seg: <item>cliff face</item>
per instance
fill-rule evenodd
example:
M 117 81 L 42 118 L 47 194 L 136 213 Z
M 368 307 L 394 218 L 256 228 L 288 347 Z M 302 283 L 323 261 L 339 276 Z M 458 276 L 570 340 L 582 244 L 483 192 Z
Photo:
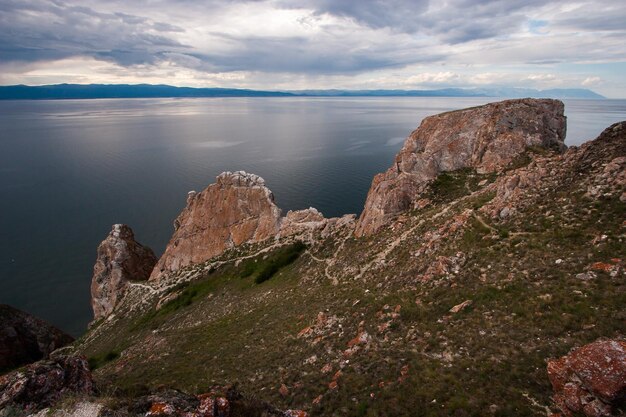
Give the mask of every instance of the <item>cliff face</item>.
M 51 352 L 72 342 L 73 338 L 55 327 L 31 315 L 4 304 L 0 304 L 0 372 L 33 362 L 49 356 Z
M 122 298 L 130 280 L 146 280 L 153 269 L 157 259 L 152 250 L 139 244 L 135 239 L 134 234 L 131 228 L 122 224 L 115 224 L 107 237 L 99 246 L 97 252 L 97 259 L 95 264 L 91 287 L 91 300 L 94 313 L 94 321 L 111 314 L 116 306 Z
M 216 177 L 216 182 L 199 193 L 190 193 L 185 208 L 175 221 L 175 232 L 150 277 L 151 280 L 157 280 L 163 275 L 189 265 L 200 263 L 220 254 L 225 250 L 249 242 L 259 242 L 275 236 L 279 232 L 281 210 L 275 205 L 272 192 L 265 186 L 265 182 L 261 177 L 241 171 L 225 172 Z
M 533 146 L 564 150 L 566 123 L 563 103 L 557 100 L 522 99 L 504 101 L 473 108 L 445 113 L 429 117 L 423 120 L 419 128 L 408 137 L 402 149 L 395 158 L 394 164 L 387 172 L 376 175 L 368 194 L 364 209 L 357 224 L 355 235 L 361 236 L 373 233 L 397 214 L 414 208 L 429 182 L 436 178 L 439 173 L 473 167 L 478 173 L 488 173 L 502 170 L 529 147 Z
M 313 233 L 325 230 L 327 234 L 339 228 L 354 227 L 352 216 L 348 215 L 340 219 L 336 218 L 327 219 L 317 210 L 313 208 L 288 212 L 285 217 L 281 217 L 281 211 L 274 203 L 273 194 L 261 177 L 242 171 L 221 173 L 216 179 L 216 183 L 210 185 L 200 193 L 190 192 L 187 201 L 187 205 L 175 221 L 175 231 L 163 255 L 152 272 L 150 280 L 157 281 L 164 276 L 188 266 L 201 263 L 243 244 L 277 240 L 283 238 L 293 238 L 305 241 L 310 240 Z
M 562 106 L 554 101 L 517 100 L 438 116 L 423 122 L 424 132 L 439 132 L 436 137 L 415 131 L 398 157 L 399 169 L 390 170 L 387 193 L 372 192 L 382 204 L 405 212 L 385 211 L 380 223 L 388 226 L 368 239 L 354 239 L 354 216 L 326 220 L 314 209 L 295 211 L 280 219 L 266 189 L 258 196 L 259 180 L 210 185 L 203 200 L 193 194 L 179 219 L 177 233 L 185 228 L 190 239 L 212 243 L 196 254 L 194 246 L 173 238 L 168 249 L 172 266 L 179 256 L 188 263 L 140 285 L 129 285 L 115 312 L 76 344 L 76 352 L 101 359 L 93 377 L 108 392 L 127 392 L 144 385 L 153 390 L 163 385 L 192 392 L 194 405 L 207 385 L 239 383 L 241 391 L 256 394 L 280 408 L 298 407 L 317 415 L 412 415 L 417 411 L 431 416 L 503 415 L 530 416 L 560 407 L 563 413 L 580 410 L 594 416 L 623 410 L 624 367 L 612 365 L 623 360 L 625 279 L 626 121 L 609 126 L 597 139 L 562 152 Z M 546 369 L 546 358 L 560 358 L 572 348 L 605 338 L 614 342 L 586 348 Z M 231 229 L 242 235 L 237 241 L 258 244 L 235 246 Z M 416 194 L 405 193 L 396 181 L 406 181 Z M 553 403 L 549 373 L 556 393 Z M 501 140 L 507 143 L 505 149 L 496 149 Z M 210 261 L 208 252 L 221 255 Z M 618 342 L 620 350 L 606 349 Z

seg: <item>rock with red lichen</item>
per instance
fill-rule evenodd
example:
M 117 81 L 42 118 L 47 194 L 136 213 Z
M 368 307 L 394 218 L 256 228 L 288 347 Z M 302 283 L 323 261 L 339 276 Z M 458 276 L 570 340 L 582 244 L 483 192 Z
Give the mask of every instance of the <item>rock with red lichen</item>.
M 554 402 L 566 416 L 572 416 L 576 413 L 583 413 L 589 417 L 603 417 L 612 415 L 612 406 L 626 399 L 626 342 L 621 340 L 600 340 L 573 350 L 566 356 L 548 361 L 547 369 L 549 378 L 554 391 Z

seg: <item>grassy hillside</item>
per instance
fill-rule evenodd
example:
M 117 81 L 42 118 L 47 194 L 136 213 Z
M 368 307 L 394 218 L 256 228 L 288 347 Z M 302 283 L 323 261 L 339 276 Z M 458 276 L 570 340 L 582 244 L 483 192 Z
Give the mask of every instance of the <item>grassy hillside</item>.
M 224 254 L 220 259 L 184 270 L 153 291 L 136 287 L 113 319 L 99 324 L 77 344 L 77 350 L 90 357 L 97 381 L 103 393 L 129 397 L 164 385 L 200 394 L 214 385 L 238 384 L 239 389 L 283 408 L 303 408 L 315 415 L 386 416 L 399 415 L 428 416 L 543 416 L 551 405 L 551 388 L 546 374 L 545 359 L 566 354 L 571 348 L 604 337 L 625 336 L 626 282 L 624 276 L 626 210 L 619 191 L 590 197 L 589 185 L 601 176 L 605 165 L 616 157 L 626 155 L 626 144 L 622 141 L 596 143 L 565 158 L 531 152 L 500 175 L 479 175 L 469 170 L 443 174 L 431 186 L 429 205 L 405 214 L 380 233 L 360 240 L 342 231 L 306 246 L 290 241 L 244 248 Z M 514 214 L 502 217 L 489 214 L 506 179 L 541 169 L 543 177 L 536 187 L 528 187 L 514 205 Z

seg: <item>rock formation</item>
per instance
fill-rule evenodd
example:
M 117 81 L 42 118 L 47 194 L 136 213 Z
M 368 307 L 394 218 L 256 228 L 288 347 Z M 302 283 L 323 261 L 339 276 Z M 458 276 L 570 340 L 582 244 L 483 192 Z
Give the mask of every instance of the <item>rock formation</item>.
M 375 176 L 368 194 L 365 206 L 357 224 L 355 235 L 360 236 L 370 234 L 378 229 L 399 213 L 412 209 L 429 182 L 436 178 L 440 172 L 471 168 L 480 173 L 496 172 L 505 167 L 529 147 L 538 146 L 563 151 L 566 123 L 563 113 L 564 107 L 561 101 L 547 99 L 522 99 L 503 101 L 473 108 L 445 113 L 425 118 L 418 129 L 410 135 L 395 159 L 394 165 L 386 172 Z
M 554 398 L 556 404 L 567 417 L 572 416 L 576 413 L 583 413 L 589 417 L 595 417 L 612 416 L 612 406 L 626 399 L 626 342 L 619 340 L 600 340 L 573 350 L 567 355 L 559 359 L 550 360 L 547 365 L 548 375 L 555 393 Z
M 289 211 L 285 217 L 281 221 L 279 233 L 281 237 L 292 236 L 324 229 L 328 221 L 317 209 L 311 207 L 309 209 L 293 211 Z
M 130 227 L 122 224 L 115 224 L 107 237 L 99 246 L 97 252 L 97 258 L 94 268 L 94 273 L 91 286 L 92 306 L 94 313 L 94 321 L 110 315 L 123 296 L 129 281 L 136 280 L 147 280 L 157 261 L 156 257 L 151 249 L 143 246 L 136 241 L 133 232 Z
M 280 227 L 280 209 L 275 205 L 272 192 L 265 186 L 265 182 L 261 177 L 241 171 L 225 172 L 216 177 L 216 183 L 209 186 L 202 192 L 189 194 L 186 207 L 175 221 L 175 231 L 164 253 L 153 270 L 150 279 L 155 280 L 167 273 L 188 265 L 203 262 L 221 253 L 225 250 L 249 242 L 259 242 L 276 236 Z
M 94 394 L 94 385 L 91 373 L 88 367 L 87 361 L 84 357 L 76 356 L 62 356 L 51 360 L 45 360 L 29 365 L 24 369 L 0 376 L 0 410 L 10 406 L 24 411 L 31 412 L 37 411 L 53 404 L 63 396 L 68 394 L 87 395 Z
M 4 371 L 48 357 L 52 351 L 72 342 L 73 338 L 55 327 L 31 315 L 7 305 L 0 304 L 0 372 Z
M 315 208 L 293 211 L 289 211 L 285 217 L 281 217 L 281 210 L 275 205 L 273 194 L 260 176 L 242 171 L 225 172 L 216 177 L 216 183 L 210 185 L 201 193 L 189 192 L 187 200 L 187 204 L 174 223 L 175 231 L 163 255 L 152 272 L 150 280 L 158 280 L 163 276 L 186 266 L 201 263 L 221 254 L 228 249 L 247 243 L 258 243 L 266 240 L 290 237 L 302 240 L 310 240 L 314 232 L 323 232 L 326 236 L 336 230 L 354 227 L 354 215 L 348 215 L 338 218 L 327 219 Z
M 610 155 L 622 155 L 626 150 L 626 122 L 618 122 L 607 128 L 594 140 L 577 147 L 570 148 L 567 152 L 557 157 L 537 157 L 526 166 L 515 170 L 506 175 L 502 176 L 495 181 L 495 198 L 481 208 L 481 212 L 488 213 L 491 217 L 503 219 L 513 215 L 524 208 L 539 203 L 530 196 L 539 188 L 556 187 L 575 174 L 580 176 L 578 180 L 585 189 L 585 197 L 595 200 L 602 198 L 618 197 L 622 202 L 626 202 L 626 157 L 620 156 L 614 157 Z M 599 164 L 603 164 L 601 170 L 596 169 Z M 585 173 L 589 175 L 581 176 L 577 173 Z

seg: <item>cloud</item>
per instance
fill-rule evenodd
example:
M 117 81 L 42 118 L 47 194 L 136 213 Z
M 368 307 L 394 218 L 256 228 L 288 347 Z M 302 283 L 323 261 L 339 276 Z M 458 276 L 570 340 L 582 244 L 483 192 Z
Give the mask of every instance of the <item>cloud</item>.
M 167 34 L 176 28 L 172 25 L 161 22 L 153 22 L 146 18 L 119 12 L 113 13 L 100 12 L 88 7 L 56 2 L 26 0 L 22 1 L 2 0 L 0 4 L 0 61 L 42 61 L 81 56 L 89 56 L 104 60 L 110 60 L 123 66 L 157 62 L 165 51 L 181 49 L 186 48 Z
M 584 79 L 580 84 L 586 87 L 590 87 L 598 85 L 602 83 L 602 79 L 601 78 L 596 76 L 591 76 L 593 77 L 588 77 Z
M 597 85 L 607 87 L 624 84 L 615 66 L 626 57 L 626 3 L 612 0 L 581 0 L 574 3 L 563 0 L 451 0 L 440 2 L 428 0 L 133 0 L 0 0 L 0 80 L 64 79 L 58 71 L 62 63 L 72 62 L 64 80 L 87 80 L 92 79 L 129 82 L 133 80 L 194 85 L 226 83 L 230 86 L 283 88 L 287 89 L 339 87 L 378 88 L 464 86 L 514 82 L 521 86 Z M 592 64 L 604 67 L 579 70 L 572 67 Z M 592 81 L 590 74 L 602 75 L 602 83 Z
M 404 82 L 410 85 L 414 84 L 423 86 L 436 85 L 447 85 L 454 84 L 460 81 L 462 77 L 458 74 L 450 71 L 445 72 L 429 73 L 423 73 L 411 76 Z

